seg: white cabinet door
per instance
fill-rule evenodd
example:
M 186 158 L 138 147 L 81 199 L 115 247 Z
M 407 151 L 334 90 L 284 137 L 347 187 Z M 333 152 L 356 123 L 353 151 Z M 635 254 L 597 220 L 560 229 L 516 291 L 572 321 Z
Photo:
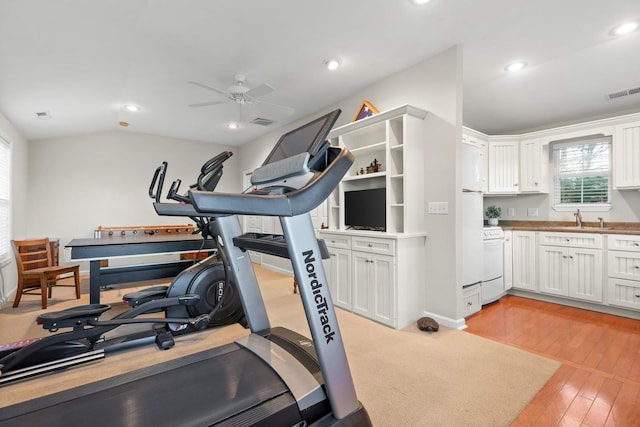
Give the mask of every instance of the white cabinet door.
M 380 255 L 372 255 L 371 272 L 371 286 L 373 286 L 370 314 L 373 319 L 390 326 L 394 326 L 396 316 L 395 309 L 396 305 L 395 296 L 395 281 L 394 258 L 390 256 Z
M 568 268 L 569 296 L 571 297 L 589 301 L 603 303 L 603 288 L 602 251 L 594 249 L 570 248 L 568 254 L 569 270 Z
M 545 246 L 541 245 L 539 248 L 539 286 L 540 292 L 563 296 L 569 296 L 568 270 L 569 264 L 567 261 L 569 255 L 567 248 L 552 246 Z
M 352 251 L 352 274 L 353 292 L 352 311 L 390 326 L 395 326 L 395 280 L 394 257 L 358 251 Z
M 616 126 L 613 142 L 613 166 L 612 170 L 613 174 L 613 187 L 616 189 L 629 189 L 640 188 L 640 122 L 632 122 L 630 123 Z
M 531 231 L 513 231 L 513 288 L 533 291 L 537 291 L 536 280 L 536 249 L 535 232 Z
M 539 139 L 534 139 L 530 140 L 524 140 L 520 142 L 520 179 L 519 192 L 547 192 L 545 175 L 548 168 L 543 162 L 543 147 Z
M 371 258 L 371 254 L 357 251 L 352 251 L 352 308 L 353 312 L 367 317 L 371 317 L 370 309 L 371 291 L 373 287 L 370 282 Z
M 489 145 L 488 149 L 489 155 L 489 164 L 488 185 L 489 193 L 515 193 L 519 191 L 518 181 L 519 179 L 519 153 L 518 149 L 519 145 L 517 141 L 489 141 Z
M 351 251 L 333 247 L 328 247 L 330 257 L 328 261 L 328 278 L 330 291 L 334 305 L 348 310 L 352 310 L 352 304 L 350 280 L 351 274 Z

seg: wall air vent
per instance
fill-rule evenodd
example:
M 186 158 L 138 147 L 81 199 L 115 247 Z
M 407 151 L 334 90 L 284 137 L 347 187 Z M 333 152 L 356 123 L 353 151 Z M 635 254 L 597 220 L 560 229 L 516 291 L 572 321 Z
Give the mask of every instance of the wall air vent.
M 263 126 L 268 126 L 276 122 L 273 120 L 263 118 L 259 118 L 259 117 L 252 120 L 251 123 Z
M 47 120 L 52 119 L 52 118 L 51 114 L 47 111 L 44 111 L 40 112 L 36 112 L 35 115 L 37 119 L 42 120 Z
M 636 87 L 638 88 L 634 88 L 620 91 L 612 93 L 606 95 L 607 99 L 611 100 L 631 95 L 640 93 L 640 87 Z

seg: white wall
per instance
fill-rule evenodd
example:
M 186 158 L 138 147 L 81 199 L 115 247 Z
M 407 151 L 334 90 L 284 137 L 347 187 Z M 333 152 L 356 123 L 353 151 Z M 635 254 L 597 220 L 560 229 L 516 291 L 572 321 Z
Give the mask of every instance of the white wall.
M 172 181 L 178 177 L 184 181 L 179 192 L 186 192 L 189 185 L 195 182 L 201 166 L 205 161 L 223 151 L 232 148 L 213 144 L 118 131 L 35 141 L 29 143 L 29 167 L 30 175 L 27 220 L 28 224 L 28 237 L 48 236 L 58 237 L 63 245 L 73 238 L 92 237 L 94 229 L 99 226 L 122 226 L 176 224 L 190 223 L 189 218 L 159 217 L 154 211 L 148 190 L 155 169 L 164 161 L 168 162 L 163 199 Z M 224 173 L 218 188 L 227 191 L 236 191 L 240 189 L 238 179 L 238 156 L 232 156 L 224 165 Z
M 334 108 L 341 108 L 343 112 L 336 126 L 351 122 L 363 99 L 370 101 L 378 110 L 383 111 L 404 104 L 410 104 L 428 111 L 428 139 L 426 149 L 427 155 L 425 166 L 425 198 L 427 202 L 437 201 L 449 203 L 449 215 L 428 215 L 425 219 L 427 237 L 427 257 L 425 264 L 423 304 L 426 312 L 456 321 L 462 315 L 457 303 L 462 289 L 457 284 L 461 275 L 459 247 L 461 240 L 459 230 L 460 218 L 456 208 L 459 200 L 459 172 L 457 168 L 458 147 L 461 141 L 462 123 L 462 50 L 457 46 L 351 95 L 338 103 L 322 108 L 316 113 L 286 128 L 280 129 L 241 148 L 241 170 L 248 170 L 261 164 L 277 139 L 285 131 L 294 128 Z
M 11 238 L 13 239 L 25 237 L 27 232 L 27 220 L 26 216 L 27 208 L 28 183 L 29 179 L 28 168 L 28 143 L 8 120 L 0 112 L 0 133 L 4 139 L 10 142 L 11 146 L 11 161 L 12 165 L 11 178 L 11 209 L 12 213 L 11 224 Z M 0 270 L 0 306 L 6 303 L 11 296 L 17 285 L 17 271 L 14 261 Z

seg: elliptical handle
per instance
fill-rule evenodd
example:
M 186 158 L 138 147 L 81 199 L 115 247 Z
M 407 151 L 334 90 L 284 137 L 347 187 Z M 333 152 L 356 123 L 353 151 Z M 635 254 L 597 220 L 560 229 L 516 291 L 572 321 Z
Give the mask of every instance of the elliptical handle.
M 168 165 L 167 161 L 163 161 L 161 165 L 157 167 L 154 173 L 148 192 L 150 198 L 155 199 L 156 202 L 160 202 L 161 195 L 165 176 Z
M 222 164 L 234 154 L 229 151 L 225 151 L 205 162 L 201 168 L 201 172 L 198 178 L 197 185 L 197 189 L 203 191 L 213 191 L 217 185 L 222 175 Z

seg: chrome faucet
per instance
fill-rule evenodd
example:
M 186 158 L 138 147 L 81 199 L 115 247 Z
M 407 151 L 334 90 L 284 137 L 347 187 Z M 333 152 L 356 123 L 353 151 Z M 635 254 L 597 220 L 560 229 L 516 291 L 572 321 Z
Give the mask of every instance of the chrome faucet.
M 603 229 L 604 227 L 604 221 L 603 217 L 598 217 L 598 219 L 600 223 L 600 228 Z
M 582 216 L 578 208 L 577 211 L 574 215 L 576 219 L 576 226 L 583 228 Z

